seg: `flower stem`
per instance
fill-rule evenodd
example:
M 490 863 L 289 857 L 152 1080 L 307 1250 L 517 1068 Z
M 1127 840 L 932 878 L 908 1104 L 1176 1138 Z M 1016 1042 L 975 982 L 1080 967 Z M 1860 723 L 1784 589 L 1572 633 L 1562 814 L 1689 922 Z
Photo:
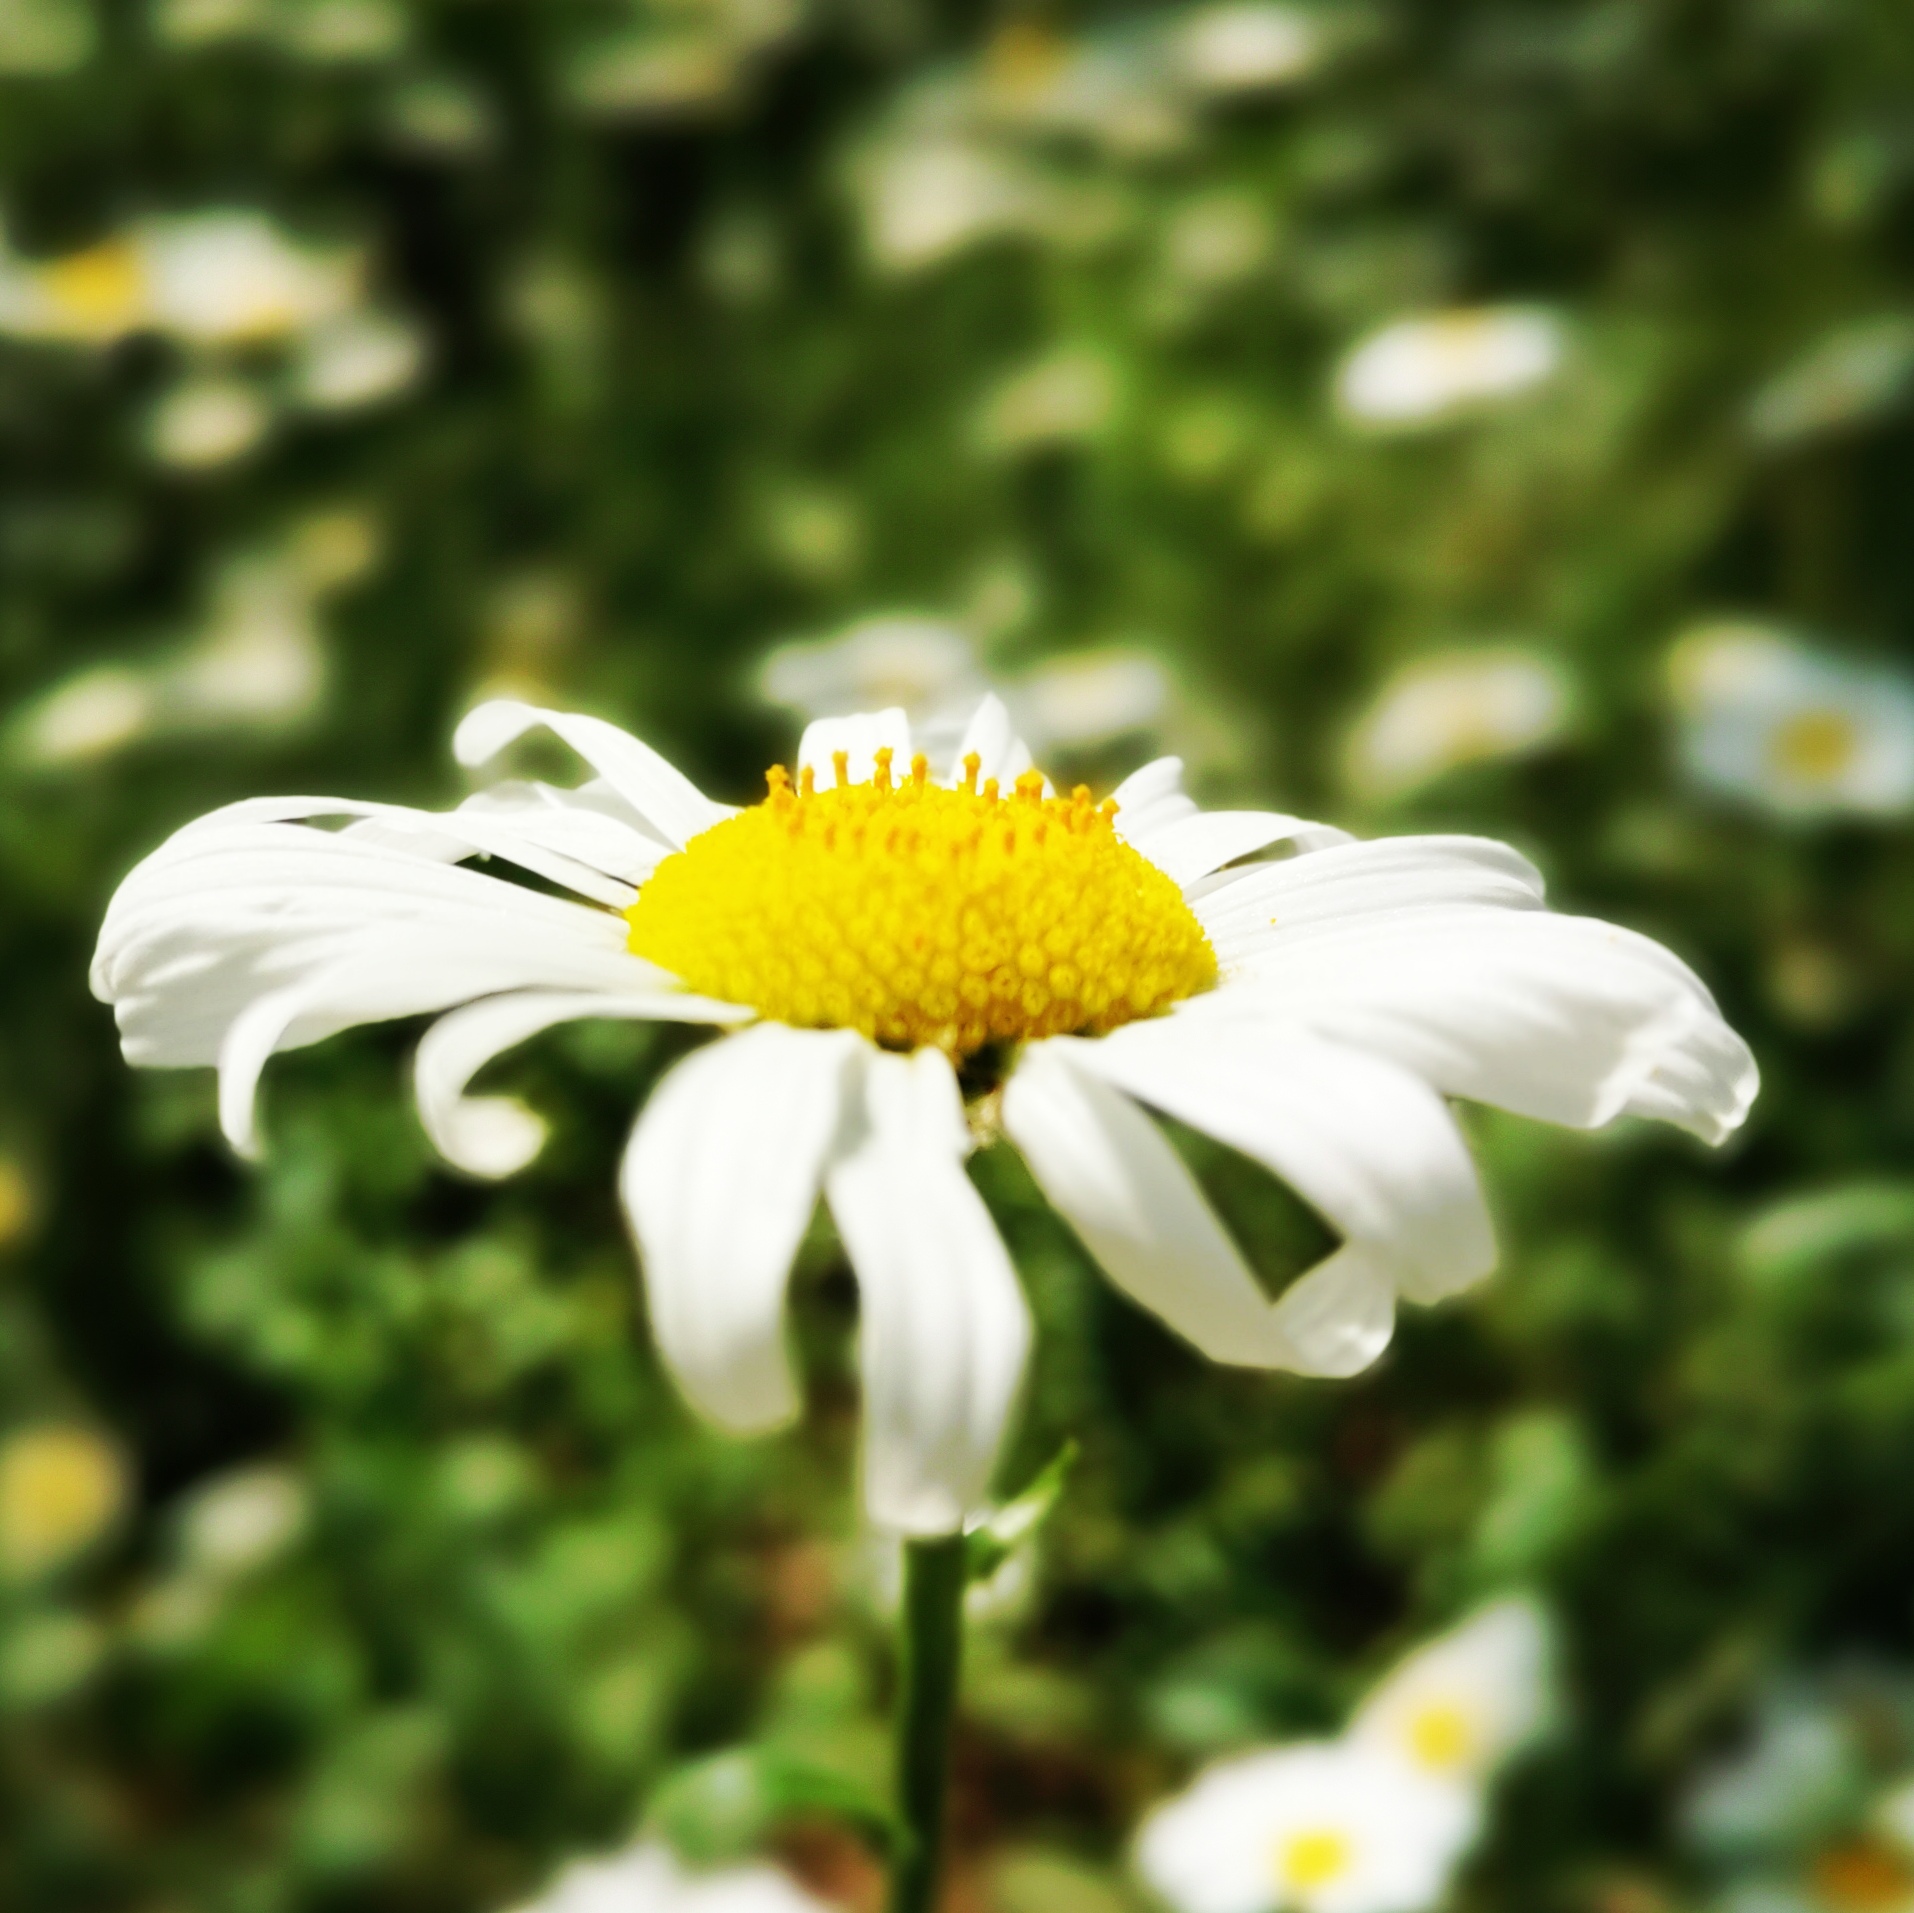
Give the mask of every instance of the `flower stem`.
M 961 1652 L 963 1601 L 967 1578 L 966 1537 L 960 1535 L 906 1543 L 903 1601 L 902 1691 L 897 1728 L 897 1805 L 904 1838 L 893 1868 L 887 1913 L 934 1913 L 942 1863 L 951 1733 Z

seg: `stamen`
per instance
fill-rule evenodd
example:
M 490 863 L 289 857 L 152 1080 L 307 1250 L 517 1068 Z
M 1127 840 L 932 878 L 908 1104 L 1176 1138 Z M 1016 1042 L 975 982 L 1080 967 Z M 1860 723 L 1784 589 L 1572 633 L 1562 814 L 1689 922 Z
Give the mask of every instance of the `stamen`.
M 849 787 L 849 754 L 847 750 L 837 750 L 832 753 L 835 787 L 840 789 Z
M 798 787 L 800 797 L 809 798 L 815 794 L 816 780 L 814 767 L 806 765 L 800 768 Z
M 980 753 L 973 751 L 965 754 L 962 760 L 962 776 L 960 787 L 965 793 L 975 794 L 981 770 L 982 759 Z
M 922 752 L 912 755 L 910 769 L 912 786 L 920 790 L 927 786 L 929 771 L 929 764 L 927 756 Z
M 874 789 L 886 792 L 892 788 L 891 767 L 895 751 L 890 747 L 886 746 L 877 749 L 874 753 L 874 775 L 872 781 Z

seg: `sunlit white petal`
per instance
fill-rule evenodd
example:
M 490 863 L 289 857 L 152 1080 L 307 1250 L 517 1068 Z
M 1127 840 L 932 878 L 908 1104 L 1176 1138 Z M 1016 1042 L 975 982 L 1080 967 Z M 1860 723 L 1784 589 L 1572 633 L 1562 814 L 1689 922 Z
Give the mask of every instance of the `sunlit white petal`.
M 877 1052 L 869 1058 L 864 1134 L 827 1175 L 828 1200 L 860 1287 L 860 1362 L 864 1383 L 866 1501 L 873 1519 L 882 1527 L 920 1536 L 951 1533 L 983 1503 L 1004 1428 L 1020 1382 L 1030 1335 L 1029 1311 L 995 1226 L 961 1164 L 970 1144 L 954 1074 L 940 1052 L 924 1049 L 907 1058 Z
M 838 1140 L 843 1109 L 867 1050 L 861 1038 L 847 1031 L 803 1031 L 763 1024 L 686 1057 L 656 1087 L 634 1132 L 621 1174 L 621 1192 L 640 1250 L 653 1329 L 661 1351 L 694 1406 L 730 1428 L 746 1431 L 775 1426 L 795 1413 L 799 1403 L 784 1344 L 784 1297 L 791 1262 L 815 1207 L 823 1170 Z
M 901 707 L 876 713 L 814 720 L 804 730 L 798 753 L 798 770 L 812 772 L 820 788 L 830 788 L 837 780 L 835 759 L 838 752 L 846 754 L 846 783 L 869 783 L 875 775 L 876 753 L 884 748 L 892 751 L 892 778 L 900 782 L 908 771 L 912 750 L 911 728 Z

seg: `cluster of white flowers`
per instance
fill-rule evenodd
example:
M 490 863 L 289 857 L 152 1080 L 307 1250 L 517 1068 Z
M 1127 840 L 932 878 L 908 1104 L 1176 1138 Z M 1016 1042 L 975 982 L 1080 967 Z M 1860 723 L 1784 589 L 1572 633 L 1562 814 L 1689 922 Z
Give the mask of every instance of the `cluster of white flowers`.
M 1458 309 L 1406 317 L 1391 322 L 1359 341 L 1343 360 L 1335 379 L 1336 402 L 1350 423 L 1376 431 L 1409 431 L 1432 428 L 1531 392 L 1556 376 L 1565 359 L 1567 340 L 1563 320 L 1544 307 L 1498 306 Z
M 1064 177 L 1047 162 L 1046 147 L 1062 139 L 1120 158 L 1153 158 L 1190 142 L 1210 104 L 1282 89 L 1310 72 L 1323 56 L 1323 29 L 1309 14 L 1275 0 L 1225 0 L 1218 4 L 1072 40 L 1026 20 L 1004 27 L 979 58 L 945 71 L 907 93 L 855 167 L 869 256 L 880 271 L 906 273 L 932 266 L 986 240 L 1014 234 L 1071 241 L 1103 226 L 1108 198 Z
M 426 364 L 425 338 L 415 321 L 365 302 L 365 259 L 357 249 L 303 246 L 257 209 L 230 207 L 145 219 L 78 251 L 43 259 L 26 259 L 0 237 L 0 335 L 71 347 L 105 347 L 142 332 L 171 339 L 184 361 L 177 380 L 158 400 L 147 422 L 146 447 L 157 461 L 186 471 L 221 467 L 255 449 L 283 410 L 328 413 L 352 411 L 392 398 L 417 382 Z
M 1538 1606 L 1519 1596 L 1498 1602 L 1408 1657 L 1362 1702 L 1341 1738 L 1270 1747 L 1218 1762 L 1147 1818 L 1137 1838 L 1136 1865 L 1153 1890 L 1178 1913 L 1418 1913 L 1437 1904 L 1483 1825 L 1486 1789 L 1501 1765 L 1545 1728 L 1554 1706 L 1549 1630 Z

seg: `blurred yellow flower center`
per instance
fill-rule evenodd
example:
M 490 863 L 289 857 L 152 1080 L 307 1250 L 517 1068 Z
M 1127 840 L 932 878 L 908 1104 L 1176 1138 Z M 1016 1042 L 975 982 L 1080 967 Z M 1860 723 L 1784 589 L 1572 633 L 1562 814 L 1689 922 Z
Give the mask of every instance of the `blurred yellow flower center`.
M 1409 1722 L 1408 1739 L 1414 1757 L 1419 1764 L 1439 1770 L 1452 1769 L 1464 1764 L 1470 1752 L 1473 1738 L 1468 1718 L 1463 1709 L 1453 1703 L 1436 1703 L 1418 1710 Z
M 1858 1845 L 1830 1850 L 1817 1858 L 1811 1871 L 1818 1897 L 1829 1906 L 1845 1913 L 1884 1913 L 1884 1909 L 1904 1907 L 1914 1892 L 1914 1883 L 1906 1866 L 1894 1855 L 1873 1845 Z
M 1108 1030 L 1212 986 L 1215 955 L 1175 882 L 1115 834 L 1113 804 L 1093 805 L 1087 790 L 1045 799 L 1040 774 L 1027 771 L 1007 798 L 992 780 L 977 790 L 978 759 L 968 757 L 959 789 L 931 784 L 921 755 L 902 786 L 892 786 L 890 751 L 878 751 L 873 781 L 851 786 L 841 753 L 834 787 L 818 790 L 807 771 L 795 790 L 782 767 L 771 771 L 767 799 L 704 832 L 660 864 L 629 911 L 631 950 L 675 973 L 696 991 L 752 1006 L 767 1018 L 803 1027 L 848 1027 L 891 1047 L 935 1046 L 960 1057 L 993 1042 Z
M 135 249 L 124 241 L 108 241 L 49 264 L 43 271 L 42 282 L 48 297 L 74 321 L 84 327 L 116 330 L 132 321 L 140 305 L 142 289 L 141 264 Z
M 1345 1834 L 1333 1829 L 1313 1829 L 1290 1835 L 1280 1846 L 1276 1871 L 1280 1886 L 1290 1892 L 1307 1892 L 1328 1884 L 1347 1871 L 1353 1859 L 1351 1843 Z
M 124 1469 L 116 1451 L 100 1437 L 78 1427 L 48 1426 L 23 1430 L 0 1447 L 0 1569 L 21 1575 L 37 1573 L 81 1551 L 117 1517 L 126 1492 Z
M 1859 729 L 1851 717 L 1840 711 L 1822 710 L 1802 712 L 1778 726 L 1770 748 L 1775 767 L 1784 774 L 1810 782 L 1825 782 L 1841 775 L 1851 766 L 1860 746 Z

